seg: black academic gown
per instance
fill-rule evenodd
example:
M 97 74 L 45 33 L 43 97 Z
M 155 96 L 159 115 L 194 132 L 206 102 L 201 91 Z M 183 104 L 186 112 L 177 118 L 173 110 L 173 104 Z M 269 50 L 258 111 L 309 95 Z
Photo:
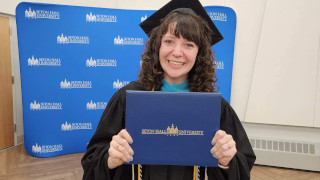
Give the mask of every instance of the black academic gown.
M 84 155 L 81 161 L 84 171 L 83 179 L 88 180 L 107 180 L 111 179 L 118 180 L 132 180 L 132 165 L 122 165 L 109 171 L 107 163 L 108 157 L 108 150 L 113 136 L 119 133 L 120 130 L 125 128 L 126 90 L 145 90 L 141 84 L 137 82 L 131 82 L 114 94 L 103 113 L 95 133 L 91 139 L 87 147 L 87 151 Z M 245 180 L 250 179 L 250 172 L 255 160 L 255 156 L 244 129 L 241 124 L 236 114 L 227 101 L 222 98 L 221 101 L 221 113 L 220 128 L 232 136 L 236 144 L 237 152 L 229 164 L 229 168 L 227 171 L 217 167 L 208 167 L 207 170 L 208 179 L 211 180 Z M 143 165 L 142 170 L 143 180 L 192 180 L 193 176 L 193 167 L 189 166 L 177 166 Z M 200 179 L 204 179 L 204 174 L 205 170 L 202 166 L 200 169 Z M 134 167 L 135 179 L 137 179 L 137 166 Z

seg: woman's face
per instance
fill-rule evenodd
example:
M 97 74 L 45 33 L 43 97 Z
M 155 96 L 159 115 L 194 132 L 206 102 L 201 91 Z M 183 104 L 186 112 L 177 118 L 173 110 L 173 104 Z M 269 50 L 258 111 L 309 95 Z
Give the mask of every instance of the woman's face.
M 187 80 L 189 71 L 191 70 L 195 63 L 198 51 L 198 46 L 194 42 L 186 40 L 182 36 L 178 37 L 170 33 L 169 29 L 166 34 L 162 37 L 160 49 L 159 53 L 159 57 L 161 66 L 164 71 L 164 79 L 170 84 L 178 84 L 183 82 Z

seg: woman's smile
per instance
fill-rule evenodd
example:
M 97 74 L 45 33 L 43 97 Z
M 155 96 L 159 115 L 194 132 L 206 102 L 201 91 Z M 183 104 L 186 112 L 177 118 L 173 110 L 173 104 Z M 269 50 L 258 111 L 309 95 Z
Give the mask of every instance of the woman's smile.
M 176 66 L 180 66 L 179 67 L 185 64 L 182 62 L 181 62 L 170 60 L 167 61 L 171 64 L 170 65 Z

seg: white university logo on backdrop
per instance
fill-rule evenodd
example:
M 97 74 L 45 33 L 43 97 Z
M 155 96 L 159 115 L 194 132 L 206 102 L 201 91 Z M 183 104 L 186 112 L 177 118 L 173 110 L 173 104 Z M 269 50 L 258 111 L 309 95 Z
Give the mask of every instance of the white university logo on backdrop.
M 141 22 L 142 22 L 148 18 L 146 14 L 144 17 L 141 17 Z
M 216 21 L 227 21 L 227 17 L 226 13 L 216 12 L 208 12 L 209 17 L 210 15 L 211 20 Z
M 99 66 L 97 67 L 102 66 L 103 68 L 103 66 L 107 67 L 111 66 L 112 67 L 116 67 L 117 65 L 117 60 L 115 59 L 93 59 L 91 56 L 89 60 L 88 58 L 86 61 L 86 67 L 95 67 Z
M 32 58 L 28 58 L 28 66 L 61 66 L 61 62 L 60 58 L 35 58 L 33 55 Z
M 62 151 L 63 149 L 63 148 L 62 144 L 50 145 L 38 145 L 37 143 L 34 145 L 32 145 L 32 152 L 35 153 L 49 153 L 53 152 Z
M 86 22 L 117 22 L 117 17 L 114 15 L 106 15 L 96 14 L 92 14 L 92 12 L 88 13 L 90 14 L 86 14 Z
M 28 9 L 25 10 L 25 18 L 32 19 L 42 18 L 43 20 L 43 18 L 48 19 L 60 19 L 60 13 L 57 11 L 38 10 L 32 10 L 30 6 L 28 11 Z
M 114 45 L 143 45 L 143 38 L 139 38 L 125 37 L 120 37 L 119 34 L 117 38 L 116 36 L 114 39 Z
M 89 37 L 87 36 L 67 36 L 62 33 L 60 37 L 60 35 L 57 36 L 57 44 L 89 44 Z
M 86 109 L 89 110 L 95 110 L 102 109 L 104 110 L 107 105 L 107 102 L 93 102 L 91 99 L 91 101 L 86 103 Z
M 113 89 L 119 89 L 126 85 L 130 83 L 129 81 L 119 81 L 119 79 L 116 80 L 118 81 L 114 81 L 113 85 Z
M 92 82 L 90 81 L 67 81 L 65 78 L 65 80 L 60 82 L 60 88 L 63 89 L 81 88 L 92 88 Z
M 30 105 L 30 110 L 40 110 L 38 111 L 43 110 L 62 110 L 62 103 L 60 102 L 36 102 L 36 100 L 33 101 L 35 102 L 31 102 Z
M 67 121 L 61 125 L 61 130 L 64 131 L 82 130 L 91 130 L 92 128 L 92 124 L 90 123 L 68 123 Z
M 224 62 L 222 61 L 214 61 L 215 66 L 216 64 L 216 69 L 224 69 Z

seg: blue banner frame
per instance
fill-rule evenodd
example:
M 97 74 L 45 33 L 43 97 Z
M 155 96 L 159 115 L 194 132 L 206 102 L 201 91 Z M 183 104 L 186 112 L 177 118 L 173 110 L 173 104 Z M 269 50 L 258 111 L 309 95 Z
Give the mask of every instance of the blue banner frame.
M 88 142 L 95 131 L 102 113 L 111 97 L 118 89 L 132 81 L 136 80 L 140 67 L 140 57 L 148 38 L 138 25 L 142 21 L 153 13 L 153 10 L 127 10 L 71 6 L 23 2 L 17 6 L 16 11 L 21 79 L 24 127 L 25 149 L 30 155 L 38 157 L 49 157 L 66 154 L 84 152 Z M 232 8 L 216 6 L 207 6 L 206 10 L 225 39 L 212 47 L 218 60 L 217 67 L 217 72 L 219 91 L 226 100 L 230 101 L 236 20 L 236 16 Z

